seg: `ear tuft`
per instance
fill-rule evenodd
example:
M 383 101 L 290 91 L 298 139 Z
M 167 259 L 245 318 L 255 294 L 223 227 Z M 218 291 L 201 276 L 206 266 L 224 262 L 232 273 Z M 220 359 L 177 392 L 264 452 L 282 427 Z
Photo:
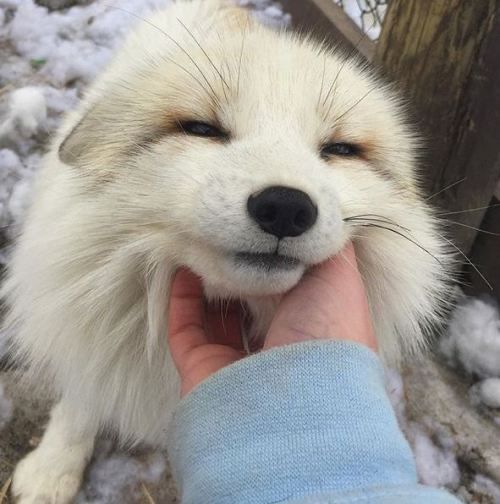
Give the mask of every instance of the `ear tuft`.
M 63 163 L 74 166 L 76 164 L 83 153 L 83 151 L 81 143 L 78 139 L 79 135 L 78 130 L 83 120 L 82 119 L 71 131 L 68 135 L 59 146 L 58 153 L 59 158 Z
M 233 31 L 244 31 L 247 27 L 255 22 L 251 13 L 247 8 L 236 6 L 232 0 L 212 0 L 213 5 L 221 9 L 222 18 L 226 28 Z
M 107 136 L 103 126 L 105 121 L 99 115 L 98 107 L 92 107 L 85 115 L 75 127 L 70 132 L 60 145 L 58 151 L 59 159 L 64 163 L 73 166 L 81 164 L 84 160 L 89 158 L 98 151 L 105 153 L 106 149 L 105 140 Z

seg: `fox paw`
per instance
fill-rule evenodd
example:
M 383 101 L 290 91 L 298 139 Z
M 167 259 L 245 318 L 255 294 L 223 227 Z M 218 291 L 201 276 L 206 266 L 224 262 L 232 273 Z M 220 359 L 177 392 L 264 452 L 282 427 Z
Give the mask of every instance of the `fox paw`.
M 17 466 L 13 477 L 12 492 L 17 499 L 17 504 L 71 504 L 74 500 L 80 486 L 85 465 L 85 460 L 76 453 L 63 453 L 58 457 L 47 457 L 40 447 L 23 459 Z

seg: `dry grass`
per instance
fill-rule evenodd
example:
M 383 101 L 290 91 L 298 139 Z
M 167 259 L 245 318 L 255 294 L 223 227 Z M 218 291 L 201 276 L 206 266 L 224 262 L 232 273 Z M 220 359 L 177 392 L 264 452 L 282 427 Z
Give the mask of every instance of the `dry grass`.
M 0 504 L 7 504 L 8 500 L 8 492 L 12 481 L 12 477 L 10 477 L 4 484 L 0 490 Z
M 142 485 L 142 489 L 145 497 L 148 504 L 156 504 L 147 487 L 143 482 Z M 2 504 L 2 502 L 0 499 L 0 504 Z
M 8 84 L 3 87 L 0 88 L 0 96 L 4 94 L 13 90 L 14 88 L 14 86 L 10 84 Z

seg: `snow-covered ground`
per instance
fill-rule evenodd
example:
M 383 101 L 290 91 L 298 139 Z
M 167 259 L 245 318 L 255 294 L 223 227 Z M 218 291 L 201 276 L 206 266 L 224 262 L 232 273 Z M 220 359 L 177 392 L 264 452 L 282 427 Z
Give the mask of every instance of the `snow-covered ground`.
M 9 240 L 14 237 L 29 199 L 31 183 L 47 143 L 60 122 L 63 113 L 74 107 L 86 86 L 92 81 L 109 59 L 114 49 L 137 19 L 131 12 L 142 17 L 153 9 L 167 5 L 171 0 L 121 0 L 117 10 L 107 1 L 96 0 L 88 5 L 52 12 L 35 4 L 33 0 L 0 0 L 0 263 L 6 260 L 7 248 L 2 248 L 2 235 Z M 500 391 L 500 319 L 498 308 L 488 301 L 471 298 L 463 302 L 454 312 L 447 335 L 441 340 L 441 350 L 449 363 L 468 377 L 471 387 L 466 400 L 475 411 L 488 412 L 488 418 L 499 423 Z M 407 415 L 405 404 L 406 396 L 402 376 L 394 371 L 387 371 L 388 388 L 401 424 L 414 450 L 421 481 L 430 485 L 445 486 L 472 502 L 470 495 L 485 496 L 481 502 L 500 503 L 500 488 L 489 478 L 481 474 L 469 474 L 466 482 L 457 457 L 459 452 L 455 438 L 435 420 L 418 421 Z M 78 498 L 78 503 L 139 502 L 147 496 L 147 488 L 166 481 L 167 461 L 163 453 L 135 455 L 114 452 L 108 442 L 103 441 L 98 446 L 84 486 Z M 238 0 L 256 11 L 259 17 L 272 24 L 287 24 L 290 20 L 273 0 Z M 5 429 L 15 412 L 13 402 L 0 382 L 0 430 Z M 348 13 L 358 20 L 357 1 L 345 2 Z M 0 359 L 4 344 L 0 332 Z M 0 496 L 3 482 L 0 477 Z M 0 442 L 0 462 L 2 454 Z
M 498 306 L 492 299 L 463 298 L 453 312 L 446 331 L 439 341 L 438 354 L 441 360 L 447 362 L 450 370 L 438 376 L 444 380 L 438 382 L 435 375 L 430 381 L 428 372 L 405 372 L 406 389 L 399 373 L 389 370 L 387 374 L 387 387 L 401 426 L 414 451 L 420 481 L 431 486 L 444 486 L 463 496 L 465 492 L 462 471 L 465 459 L 463 455 L 464 446 L 460 446 L 464 438 L 477 439 L 476 451 L 481 452 L 480 443 L 493 437 L 495 442 L 494 459 L 487 461 L 498 468 L 500 461 L 497 439 L 500 422 L 500 315 Z M 477 491 L 481 489 L 492 498 L 486 502 L 500 503 L 498 499 L 500 488 L 492 481 L 475 471 L 467 477 L 473 479 L 467 487 Z M 436 403 L 436 407 L 426 411 L 426 403 L 416 404 L 415 388 L 420 388 L 418 396 L 425 396 L 429 403 Z M 457 380 L 457 387 L 449 387 L 453 380 Z M 453 403 L 448 397 L 460 395 Z M 439 416 L 443 408 L 447 409 L 446 415 Z M 413 369 L 418 369 L 422 364 L 417 362 Z M 408 399 L 415 404 L 407 405 Z M 461 416 L 467 417 L 463 423 Z M 470 448 L 469 440 L 465 447 Z

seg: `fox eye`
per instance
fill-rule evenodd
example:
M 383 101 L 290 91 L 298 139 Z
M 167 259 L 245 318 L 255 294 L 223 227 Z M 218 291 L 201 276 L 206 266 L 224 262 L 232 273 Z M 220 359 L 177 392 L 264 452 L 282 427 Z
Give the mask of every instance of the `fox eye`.
M 357 145 L 349 143 L 341 143 L 329 143 L 322 146 L 321 152 L 321 156 L 326 159 L 327 159 L 333 156 L 350 157 L 354 157 L 359 155 L 361 150 Z
M 228 138 L 228 134 L 216 126 L 211 124 L 199 121 L 184 121 L 179 123 L 181 130 L 185 133 L 189 135 L 207 138 L 213 138 L 226 139 Z

